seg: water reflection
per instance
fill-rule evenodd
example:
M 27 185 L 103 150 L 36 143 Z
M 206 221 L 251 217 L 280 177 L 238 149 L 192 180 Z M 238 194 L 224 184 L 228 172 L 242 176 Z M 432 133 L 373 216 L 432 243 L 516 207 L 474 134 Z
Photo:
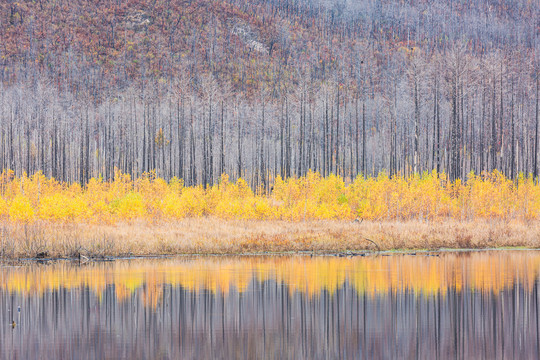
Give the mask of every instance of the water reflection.
M 207 258 L 156 260 L 138 260 L 91 264 L 81 267 L 66 263 L 44 266 L 0 267 L 0 358 L 15 359 L 48 358 L 129 358 L 166 359 L 189 358 L 291 358 L 298 359 L 351 358 L 499 358 L 503 357 L 536 359 L 540 350 L 538 278 L 540 274 L 540 252 L 511 251 L 453 254 L 405 256 L 401 255 L 351 258 L 293 256 L 280 257 Z

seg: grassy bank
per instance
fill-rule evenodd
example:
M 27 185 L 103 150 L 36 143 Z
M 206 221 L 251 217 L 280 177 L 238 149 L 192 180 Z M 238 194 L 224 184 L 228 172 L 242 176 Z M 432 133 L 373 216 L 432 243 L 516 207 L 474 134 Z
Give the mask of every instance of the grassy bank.
M 36 221 L 31 224 L 2 223 L 0 227 L 0 255 L 6 259 L 34 257 L 77 257 L 81 255 L 90 257 L 169 254 L 222 254 L 313 251 L 319 253 L 372 250 L 461 248 L 526 247 L 535 248 L 540 247 L 540 222 L 490 220 L 464 222 L 452 220 L 427 222 L 413 221 L 364 221 L 360 223 L 341 220 L 312 220 L 304 222 L 295 222 L 272 220 L 225 220 L 213 217 L 203 217 L 150 223 L 143 221 L 105 225 L 86 223 L 63 224 L 45 221 Z

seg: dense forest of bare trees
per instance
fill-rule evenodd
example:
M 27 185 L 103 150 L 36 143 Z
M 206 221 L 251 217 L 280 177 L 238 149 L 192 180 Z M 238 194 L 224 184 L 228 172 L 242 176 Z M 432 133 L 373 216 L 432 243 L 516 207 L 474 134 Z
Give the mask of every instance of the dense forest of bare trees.
M 376 175 L 382 171 L 407 175 L 434 170 L 447 173 L 451 179 L 466 178 L 467 174 L 498 169 L 513 179 L 522 173 L 538 176 L 540 71 L 540 5 L 526 0 L 449 1 L 444 0 L 401 2 L 390 1 L 197 0 L 41 1 L 35 2 L 2 2 L 0 11 L 0 168 L 30 174 L 41 171 L 60 180 L 85 183 L 91 177 L 113 178 L 116 168 L 135 177 L 152 170 L 164 178 L 180 177 L 189 185 L 217 183 L 221 173 L 247 179 L 253 187 L 270 188 L 273 177 L 301 176 L 310 170 L 352 178 L 359 174 Z

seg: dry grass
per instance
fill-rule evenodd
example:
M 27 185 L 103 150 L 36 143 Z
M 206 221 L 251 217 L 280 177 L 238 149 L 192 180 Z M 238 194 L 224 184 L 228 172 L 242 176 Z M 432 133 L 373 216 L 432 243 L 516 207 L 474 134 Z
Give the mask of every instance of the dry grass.
M 192 218 L 174 222 L 151 223 L 141 222 L 123 223 L 115 225 L 67 224 L 36 222 L 31 225 L 25 225 L 6 222 L 0 224 L 0 256 L 4 258 L 49 257 L 76 257 L 80 254 L 90 257 L 171 254 L 233 254 L 238 253 L 308 251 L 323 253 L 332 253 L 345 251 L 376 250 L 409 249 L 470 248 L 521 247 L 540 248 L 540 222 L 505 222 L 500 220 L 469 222 L 460 222 L 453 220 L 438 222 L 409 221 L 405 222 L 369 222 L 357 223 L 346 221 L 317 221 L 297 222 L 277 221 L 225 220 L 214 218 Z

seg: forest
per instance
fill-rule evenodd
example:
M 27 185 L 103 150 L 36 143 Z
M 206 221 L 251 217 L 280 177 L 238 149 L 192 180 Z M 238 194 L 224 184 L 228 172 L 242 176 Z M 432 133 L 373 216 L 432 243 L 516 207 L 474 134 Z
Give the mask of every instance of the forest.
M 91 177 L 112 181 L 119 172 L 136 179 L 151 171 L 167 181 L 175 177 L 187 185 L 215 185 L 225 172 L 234 181 L 242 177 L 252 189 L 272 190 L 275 180 L 306 176 L 310 170 L 325 177 L 333 174 L 347 181 L 381 174 L 408 176 L 435 171 L 453 181 L 496 170 L 516 182 L 520 173 L 536 179 L 538 175 L 540 32 L 540 7 L 536 1 L 510 0 L 319 1 L 315 0 L 55 0 L 21 1 L 7 0 L 0 5 L 0 167 L 18 177 L 40 172 L 59 181 L 87 185 Z
M 540 347 L 540 0 L 0 0 L 0 359 L 68 358 L 87 359 L 225 359 L 450 358 L 537 358 Z

